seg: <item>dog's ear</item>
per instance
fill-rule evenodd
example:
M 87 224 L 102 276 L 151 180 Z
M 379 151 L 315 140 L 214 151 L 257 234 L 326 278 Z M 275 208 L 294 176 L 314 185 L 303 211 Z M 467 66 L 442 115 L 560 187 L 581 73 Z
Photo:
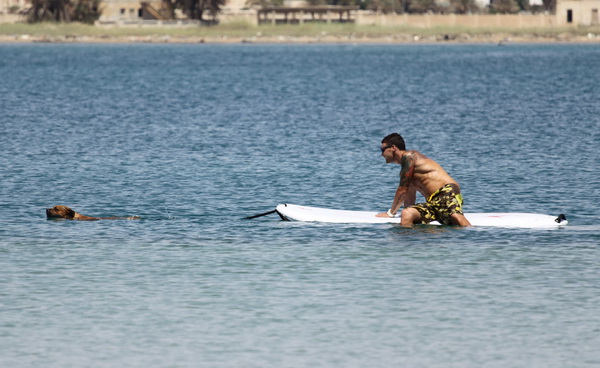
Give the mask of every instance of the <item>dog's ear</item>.
M 67 208 L 67 213 L 66 211 L 67 216 L 69 219 L 73 219 L 75 216 L 76 212 L 73 210 L 69 208 Z
M 55 208 L 60 215 L 65 218 L 69 219 L 73 219 L 75 216 L 76 212 L 70 208 L 66 206 L 64 206 L 58 205 L 60 206 L 55 206 Z

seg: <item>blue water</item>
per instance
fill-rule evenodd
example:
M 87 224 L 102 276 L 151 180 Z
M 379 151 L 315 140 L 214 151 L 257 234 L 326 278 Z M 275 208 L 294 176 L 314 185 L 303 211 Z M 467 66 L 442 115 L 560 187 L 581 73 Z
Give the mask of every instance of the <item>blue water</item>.
M 596 45 L 268 45 L 170 45 L 0 44 L 0 367 L 600 367 L 600 217 L 597 204 L 600 196 L 600 48 Z M 358 210 L 388 210 L 398 181 L 398 165 L 386 165 L 379 154 L 379 141 L 390 132 L 401 132 L 409 146 L 439 161 L 462 186 L 466 212 L 506 211 L 568 215 L 569 226 L 554 230 L 430 227 L 402 228 L 391 225 L 330 225 L 283 222 L 273 215 L 245 222 L 242 217 L 271 210 L 280 202 Z M 99 216 L 141 215 L 142 221 L 46 221 L 44 209 L 58 204 L 67 205 L 83 214 Z

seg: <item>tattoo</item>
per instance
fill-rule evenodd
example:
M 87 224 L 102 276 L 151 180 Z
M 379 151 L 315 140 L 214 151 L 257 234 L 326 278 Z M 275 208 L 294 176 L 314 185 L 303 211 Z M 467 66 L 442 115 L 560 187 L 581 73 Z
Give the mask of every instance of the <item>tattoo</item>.
M 415 165 L 415 158 L 412 153 L 407 153 L 402 156 L 401 161 L 400 184 L 401 187 L 408 187 L 413 176 Z

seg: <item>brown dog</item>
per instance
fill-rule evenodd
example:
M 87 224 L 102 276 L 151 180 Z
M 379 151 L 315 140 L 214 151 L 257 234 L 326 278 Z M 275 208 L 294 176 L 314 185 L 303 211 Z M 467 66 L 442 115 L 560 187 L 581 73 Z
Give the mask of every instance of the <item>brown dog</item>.
M 125 217 L 92 217 L 80 214 L 66 206 L 58 205 L 52 208 L 46 209 L 47 219 L 63 219 L 85 221 L 93 221 L 107 219 L 119 219 L 136 220 L 141 218 L 139 216 Z

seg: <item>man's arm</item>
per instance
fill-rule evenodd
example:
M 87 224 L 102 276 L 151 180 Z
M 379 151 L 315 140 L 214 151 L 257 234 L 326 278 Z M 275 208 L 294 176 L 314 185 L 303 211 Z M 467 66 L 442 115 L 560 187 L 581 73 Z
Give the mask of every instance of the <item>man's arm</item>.
M 402 156 L 401 161 L 400 183 L 395 194 L 393 203 L 389 211 L 391 214 L 395 215 L 403 203 L 408 203 L 412 200 L 413 203 L 416 198 L 416 193 L 413 188 L 412 191 L 409 187 L 410 183 L 413 177 L 415 166 L 415 158 L 412 153 L 407 153 Z M 389 217 L 389 213 L 385 212 L 377 215 L 379 217 Z
M 404 201 L 404 208 L 415 204 L 416 202 L 416 188 L 413 186 L 409 186 L 408 192 L 406 194 Z

